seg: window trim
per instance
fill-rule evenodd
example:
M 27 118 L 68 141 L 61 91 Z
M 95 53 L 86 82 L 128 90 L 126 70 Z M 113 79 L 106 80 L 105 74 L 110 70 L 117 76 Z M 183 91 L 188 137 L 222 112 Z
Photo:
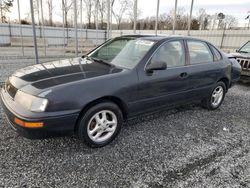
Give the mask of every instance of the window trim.
M 209 43 L 207 43 L 209 47 L 211 52 L 212 52 L 214 59 L 213 57 L 213 62 L 217 62 L 223 60 L 223 57 L 220 51 L 213 45 Z M 220 59 L 216 60 L 216 56 L 214 50 L 215 50 L 219 53 L 220 57 Z
M 210 47 L 206 41 L 193 39 L 187 39 L 185 40 L 186 46 L 186 47 L 188 58 L 188 63 L 190 64 L 187 64 L 191 66 L 195 65 L 208 64 L 208 63 L 210 64 L 214 62 L 214 55 Z M 213 61 L 211 62 L 203 62 L 199 63 L 191 64 L 190 57 L 190 53 L 188 45 L 188 41 L 200 42 L 201 43 L 205 44 L 205 46 L 207 46 L 209 52 L 211 53 Z
M 185 44 L 185 39 L 171 39 L 166 41 L 165 41 L 157 47 L 153 53 L 151 55 L 146 62 L 144 66 L 144 73 L 146 70 L 146 68 L 150 62 L 152 58 L 159 49 L 164 45 L 169 42 L 171 42 L 180 41 L 180 42 L 182 45 L 184 52 L 185 57 L 185 61 L 184 65 L 173 67 L 169 67 L 168 69 L 168 66 L 166 70 L 171 69 L 184 67 L 188 66 L 188 65 L 187 61 L 188 62 L 186 49 L 187 51 Z

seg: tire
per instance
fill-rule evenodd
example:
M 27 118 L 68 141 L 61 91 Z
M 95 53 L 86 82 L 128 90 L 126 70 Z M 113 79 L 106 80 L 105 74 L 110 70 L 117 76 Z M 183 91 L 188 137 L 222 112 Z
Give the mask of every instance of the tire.
M 212 91 L 209 96 L 202 101 L 202 106 L 207 109 L 210 110 L 214 110 L 220 107 L 224 99 L 226 91 L 226 86 L 224 82 L 220 81 L 214 86 L 214 87 Z M 223 93 L 219 94 L 219 92 L 220 91 Z
M 88 145 L 91 147 L 102 147 L 108 144 L 112 141 L 113 141 L 120 131 L 123 122 L 123 118 L 122 113 L 119 107 L 115 104 L 111 102 L 103 102 L 94 106 L 93 106 L 86 111 L 81 117 L 77 127 L 77 133 L 78 137 Z

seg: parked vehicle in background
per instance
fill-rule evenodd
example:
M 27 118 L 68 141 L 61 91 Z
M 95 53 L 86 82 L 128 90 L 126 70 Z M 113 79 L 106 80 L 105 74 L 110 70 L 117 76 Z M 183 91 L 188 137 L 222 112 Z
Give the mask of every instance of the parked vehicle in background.
M 241 80 L 246 81 L 250 81 L 250 40 L 241 47 L 237 50 L 236 49 L 236 53 L 232 53 L 231 55 L 235 57 L 238 62 L 241 66 L 242 70 L 241 75 Z
M 171 108 L 188 103 L 201 102 L 204 107 L 210 110 L 215 110 L 221 105 L 227 91 L 240 77 L 240 66 L 234 59 L 226 57 L 221 51 L 211 44 L 205 41 L 188 37 L 178 36 L 171 36 L 167 37 L 134 35 L 119 37 L 108 41 L 81 58 L 69 59 L 30 66 L 17 71 L 9 77 L 1 93 L 1 97 L 4 110 L 11 125 L 16 131 L 29 138 L 49 136 L 53 133 L 66 134 L 76 134 L 89 145 L 93 147 L 101 147 L 112 141 L 120 131 L 123 121 L 137 115 L 162 109 Z

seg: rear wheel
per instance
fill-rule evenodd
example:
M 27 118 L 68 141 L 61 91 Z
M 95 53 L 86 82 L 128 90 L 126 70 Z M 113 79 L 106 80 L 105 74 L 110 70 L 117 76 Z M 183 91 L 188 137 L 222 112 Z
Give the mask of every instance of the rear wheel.
M 226 87 L 224 83 L 224 82 L 219 81 L 221 82 L 218 82 L 214 88 L 209 96 L 210 97 L 208 97 L 202 101 L 202 105 L 206 108 L 210 110 L 214 110 L 218 108 L 219 108 L 223 101 L 225 96 L 226 91 Z
M 120 131 L 123 120 L 122 116 L 122 112 L 116 104 L 109 102 L 103 102 L 92 107 L 88 110 L 86 112 L 81 118 L 79 122 L 78 127 L 77 133 L 80 139 L 84 140 L 86 144 L 87 144 L 92 147 L 101 147 L 106 145 L 112 141 L 117 135 Z

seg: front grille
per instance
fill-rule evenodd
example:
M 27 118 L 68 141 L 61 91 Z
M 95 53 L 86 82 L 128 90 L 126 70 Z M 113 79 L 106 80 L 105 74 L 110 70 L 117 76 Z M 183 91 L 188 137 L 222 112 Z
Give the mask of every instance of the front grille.
M 14 87 L 9 81 L 10 80 L 8 80 L 5 85 L 5 89 L 9 94 L 12 98 L 14 98 L 17 92 L 17 88 Z
M 243 71 L 244 70 L 249 70 L 250 72 L 250 59 L 238 58 L 236 58 L 240 65 L 241 65 Z

